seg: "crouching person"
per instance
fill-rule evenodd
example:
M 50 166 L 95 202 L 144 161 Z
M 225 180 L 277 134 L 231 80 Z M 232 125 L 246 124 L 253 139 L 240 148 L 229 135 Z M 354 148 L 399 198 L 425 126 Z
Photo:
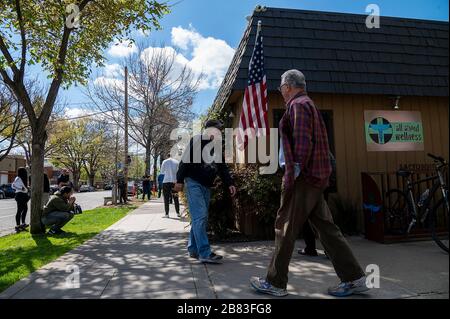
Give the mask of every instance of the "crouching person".
M 61 228 L 69 222 L 73 218 L 75 209 L 75 197 L 71 196 L 73 192 L 71 186 L 63 186 L 60 190 L 55 193 L 44 207 L 42 222 L 46 227 L 50 227 L 50 230 L 48 232 L 49 235 L 56 235 L 65 233 Z

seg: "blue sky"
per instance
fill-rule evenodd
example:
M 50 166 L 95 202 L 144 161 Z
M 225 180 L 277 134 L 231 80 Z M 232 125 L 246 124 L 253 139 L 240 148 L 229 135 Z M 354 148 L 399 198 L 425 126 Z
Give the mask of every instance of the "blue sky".
M 224 1 L 210 0 L 183 0 L 173 7 L 172 13 L 163 18 L 161 22 L 163 29 L 150 34 L 147 40 L 158 45 L 163 43 L 167 46 L 177 48 L 181 54 L 180 59 L 197 69 L 207 68 L 207 79 L 197 97 L 193 109 L 197 113 L 202 113 L 210 106 L 214 99 L 217 89 L 231 59 L 233 50 L 237 47 L 247 23 L 245 17 L 251 13 L 257 4 L 273 7 L 325 11 L 366 14 L 365 9 L 371 2 L 380 6 L 381 16 L 389 16 L 448 21 L 448 15 L 449 9 L 447 0 L 380 0 L 376 1 L 344 0 L 311 0 L 307 1 L 283 0 L 262 1 L 246 0 L 228 0 Z M 71 114 L 76 115 L 82 103 L 87 101 L 80 88 L 71 88 L 60 93 L 68 102 L 70 107 L 74 109 Z M 125 54 L 122 52 L 105 52 L 110 72 L 121 59 L 116 54 Z M 136 31 L 137 40 L 142 39 L 142 35 Z M 179 0 L 171 0 L 172 4 Z

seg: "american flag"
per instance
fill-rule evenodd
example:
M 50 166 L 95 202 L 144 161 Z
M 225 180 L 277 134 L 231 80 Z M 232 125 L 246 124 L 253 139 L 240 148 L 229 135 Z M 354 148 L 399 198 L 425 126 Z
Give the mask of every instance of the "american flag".
M 239 149 L 242 150 L 247 146 L 248 139 L 254 137 L 254 136 L 269 135 L 269 128 L 267 114 L 268 109 L 267 96 L 266 76 L 264 68 L 264 61 L 263 38 L 261 32 L 261 21 L 258 21 L 258 26 L 254 49 L 252 55 L 249 65 L 248 78 L 248 84 L 245 91 L 240 120 L 239 127 L 241 129 L 237 135 L 237 144 Z

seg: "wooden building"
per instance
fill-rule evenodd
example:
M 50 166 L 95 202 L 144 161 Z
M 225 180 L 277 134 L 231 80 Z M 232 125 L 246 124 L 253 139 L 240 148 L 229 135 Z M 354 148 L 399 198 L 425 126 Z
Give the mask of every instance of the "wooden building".
M 283 72 L 290 69 L 299 69 L 305 74 L 308 93 L 321 111 L 328 130 L 330 147 L 337 160 L 337 193 L 343 197 L 352 199 L 359 204 L 362 200 L 361 181 L 361 172 L 393 172 L 403 165 L 432 163 L 425 155 L 429 152 L 449 158 L 448 40 L 448 22 L 386 17 L 380 18 L 380 28 L 367 28 L 365 15 L 269 8 L 261 12 L 254 12 L 244 33 L 227 73 L 214 102 L 213 109 L 223 111 L 234 115 L 231 125 L 237 128 L 242 106 L 243 95 L 248 79 L 248 66 L 253 50 L 258 20 L 262 21 L 262 30 L 268 91 L 269 125 L 276 128 L 286 106 L 277 90 Z M 369 151 L 364 113 L 368 110 L 406 112 L 419 111 L 422 140 L 414 150 L 385 150 Z

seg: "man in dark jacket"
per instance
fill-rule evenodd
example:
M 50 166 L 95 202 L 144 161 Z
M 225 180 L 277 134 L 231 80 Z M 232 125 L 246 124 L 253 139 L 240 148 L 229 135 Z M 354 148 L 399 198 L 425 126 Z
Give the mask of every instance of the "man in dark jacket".
M 70 177 L 69 170 L 65 168 L 63 169 L 62 170 L 61 175 L 58 177 L 57 182 L 59 188 L 61 188 L 64 186 L 68 186 L 72 187 L 72 182 L 70 181 Z
M 119 195 L 119 203 L 122 204 L 127 204 L 128 200 L 128 189 L 127 185 L 123 176 L 120 176 L 119 179 L 118 183 Z
M 205 125 L 206 134 L 194 136 L 190 141 L 189 146 L 185 151 L 180 162 L 177 174 L 177 183 L 175 184 L 174 191 L 182 191 L 184 182 L 186 185 L 186 192 L 191 220 L 192 222 L 188 246 L 188 251 L 191 257 L 197 258 L 204 263 L 220 263 L 222 256 L 215 254 L 211 250 L 207 234 L 207 228 L 208 210 L 210 198 L 210 188 L 218 174 L 224 183 L 228 188 L 232 196 L 236 194 L 236 189 L 223 158 L 223 153 L 221 148 L 221 154 L 214 154 L 214 147 L 209 153 L 210 157 L 205 155 L 203 151 L 207 145 L 209 149 L 216 135 L 223 129 L 223 124 L 217 120 L 208 120 Z M 222 160 L 216 161 L 217 156 L 221 156 Z
M 146 194 L 149 201 L 151 198 L 151 183 L 150 178 L 148 175 L 144 175 L 146 176 L 143 176 L 142 186 L 143 192 L 142 200 L 144 201 L 145 199 Z
M 47 234 L 54 235 L 63 234 L 64 232 L 61 228 L 70 221 L 73 217 L 75 209 L 75 197 L 72 197 L 72 188 L 68 186 L 63 186 L 60 191 L 55 192 L 51 197 L 47 204 L 44 207 L 42 219 L 42 223 L 46 226 L 51 227 Z

